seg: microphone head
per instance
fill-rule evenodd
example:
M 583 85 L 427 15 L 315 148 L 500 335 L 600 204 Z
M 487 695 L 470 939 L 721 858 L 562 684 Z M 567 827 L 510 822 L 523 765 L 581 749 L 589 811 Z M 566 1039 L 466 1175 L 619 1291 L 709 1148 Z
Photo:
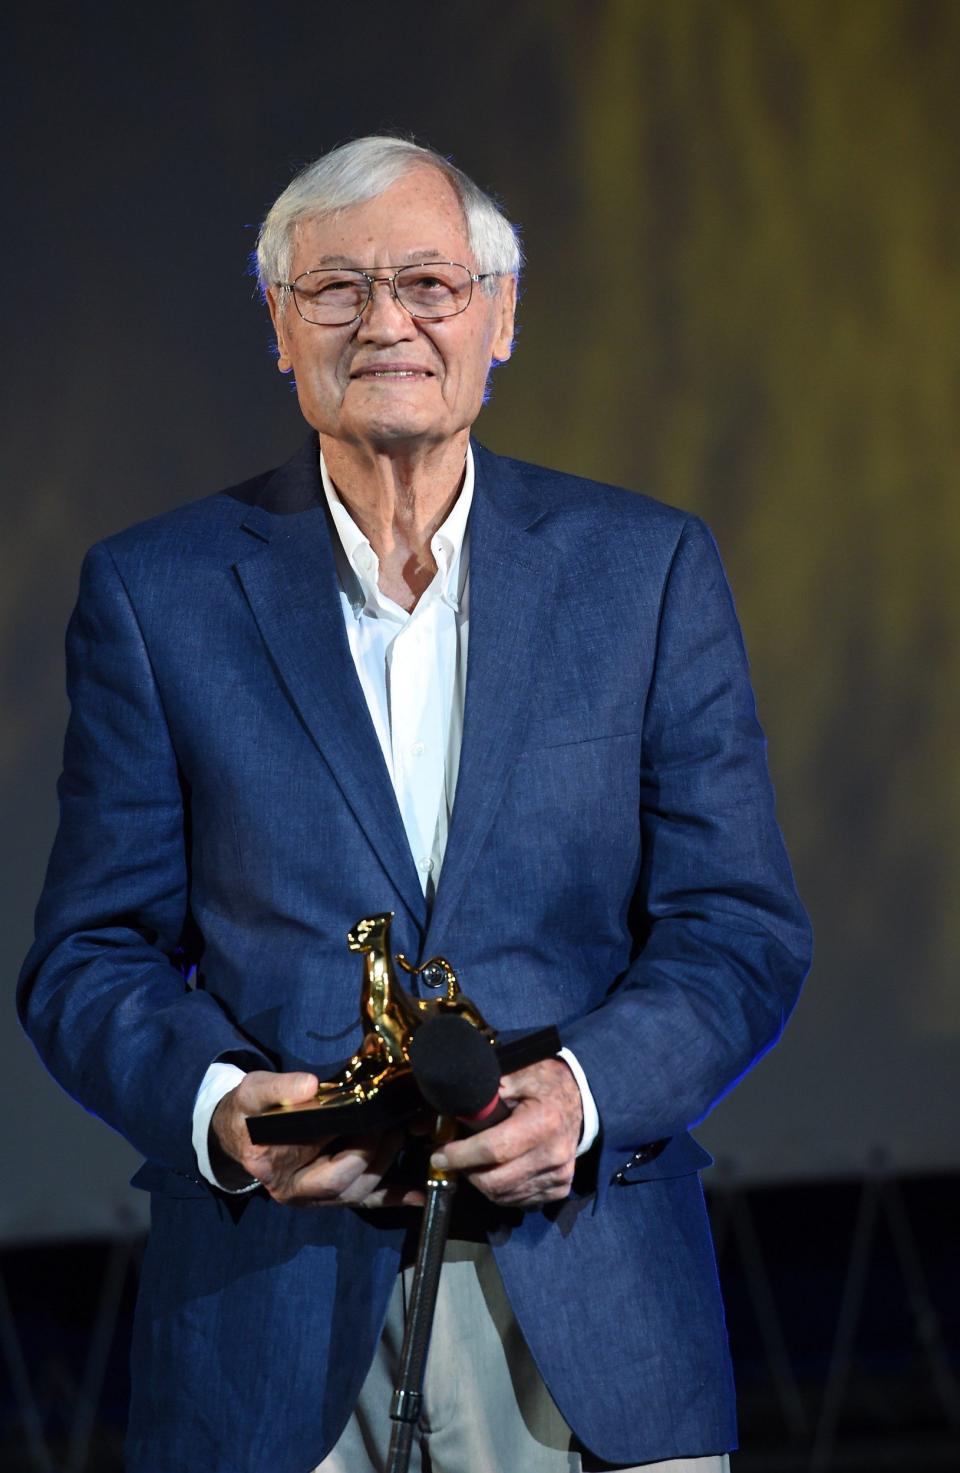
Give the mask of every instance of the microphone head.
M 453 1013 L 438 1013 L 416 1029 L 410 1044 L 409 1055 L 414 1078 L 427 1103 L 439 1114 L 470 1117 L 486 1109 L 497 1096 L 501 1074 L 496 1053 L 484 1035 L 463 1017 Z

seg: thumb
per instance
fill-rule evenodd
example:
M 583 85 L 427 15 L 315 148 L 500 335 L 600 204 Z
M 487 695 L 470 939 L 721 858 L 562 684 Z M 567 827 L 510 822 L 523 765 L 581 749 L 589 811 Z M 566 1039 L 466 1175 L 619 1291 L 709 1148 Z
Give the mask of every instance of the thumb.
M 237 1104 L 247 1113 L 255 1113 L 279 1105 L 291 1105 L 305 1102 L 317 1093 L 318 1083 L 316 1076 L 305 1072 L 296 1072 L 276 1074 L 265 1071 L 254 1071 L 246 1076 L 237 1093 Z
M 277 1076 L 278 1096 L 277 1103 L 288 1104 L 305 1102 L 314 1096 L 318 1089 L 318 1081 L 315 1075 L 304 1072 L 296 1072 Z

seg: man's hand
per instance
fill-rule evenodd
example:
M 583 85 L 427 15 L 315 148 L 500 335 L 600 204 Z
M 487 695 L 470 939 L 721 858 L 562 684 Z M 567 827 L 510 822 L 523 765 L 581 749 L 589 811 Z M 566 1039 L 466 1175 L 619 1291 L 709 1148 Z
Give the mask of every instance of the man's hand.
M 272 1105 L 306 1102 L 315 1096 L 318 1082 L 312 1074 L 253 1071 L 218 1103 L 211 1122 L 211 1134 L 228 1162 L 215 1162 L 215 1171 L 225 1187 L 243 1184 L 229 1175 L 230 1165 L 259 1180 L 275 1202 L 311 1206 L 330 1205 L 373 1206 L 423 1205 L 424 1192 L 383 1186 L 382 1180 L 405 1138 L 400 1131 L 359 1136 L 343 1142 L 332 1156 L 325 1151 L 333 1136 L 307 1146 L 256 1146 L 250 1141 L 245 1117 L 262 1113 Z
M 562 1059 L 554 1058 L 541 1061 L 501 1079 L 500 1096 L 511 1108 L 510 1117 L 498 1125 L 465 1139 L 451 1142 L 431 1157 L 433 1164 L 463 1171 L 476 1188 L 498 1205 L 532 1208 L 563 1199 L 569 1194 L 582 1125 L 581 1093 L 570 1069 Z

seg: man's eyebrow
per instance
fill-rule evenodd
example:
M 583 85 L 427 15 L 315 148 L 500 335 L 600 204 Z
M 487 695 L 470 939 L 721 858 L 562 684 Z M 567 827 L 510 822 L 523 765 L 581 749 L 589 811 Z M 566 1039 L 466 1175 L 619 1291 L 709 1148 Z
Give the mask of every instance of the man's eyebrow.
M 399 261 L 390 264 L 401 265 L 409 263 L 432 262 L 446 261 L 448 258 L 436 248 L 429 247 L 407 252 Z M 359 267 L 355 260 L 341 254 L 334 254 L 321 257 L 316 265 L 320 267 L 342 267 L 352 269 L 387 269 L 384 267 Z

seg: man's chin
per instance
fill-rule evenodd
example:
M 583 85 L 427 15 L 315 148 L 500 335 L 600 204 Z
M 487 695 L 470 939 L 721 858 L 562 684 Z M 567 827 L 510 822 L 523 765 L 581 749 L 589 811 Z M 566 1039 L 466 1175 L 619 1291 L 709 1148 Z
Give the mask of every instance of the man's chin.
M 412 448 L 449 438 L 449 426 L 438 424 L 435 417 L 429 414 L 404 412 L 398 407 L 397 412 L 384 412 L 364 417 L 343 426 L 339 436 L 359 445 L 366 445 L 381 451 L 395 449 L 408 445 Z

